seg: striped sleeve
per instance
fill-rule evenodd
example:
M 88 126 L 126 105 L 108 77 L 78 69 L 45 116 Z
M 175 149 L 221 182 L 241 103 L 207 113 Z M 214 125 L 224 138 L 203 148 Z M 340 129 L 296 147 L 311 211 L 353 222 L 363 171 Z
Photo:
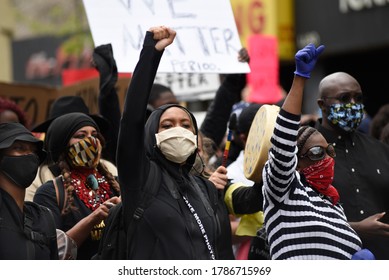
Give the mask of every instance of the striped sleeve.
M 297 162 L 297 132 L 300 125 L 300 115 L 291 114 L 281 109 L 277 118 L 273 135 L 271 139 L 271 147 L 269 151 L 269 157 L 267 162 L 263 171 L 263 176 L 265 191 L 272 199 L 279 202 L 284 200 L 285 196 L 288 192 L 290 184 L 294 179 Z

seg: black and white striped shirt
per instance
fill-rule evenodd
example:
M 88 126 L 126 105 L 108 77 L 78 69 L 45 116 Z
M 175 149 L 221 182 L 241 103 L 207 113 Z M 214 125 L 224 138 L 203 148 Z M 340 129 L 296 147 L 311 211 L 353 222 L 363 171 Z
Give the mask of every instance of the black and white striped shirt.
M 355 231 L 350 227 L 343 210 L 339 204 L 334 206 L 330 201 L 312 189 L 296 170 L 297 162 L 297 133 L 300 123 L 300 116 L 291 114 L 281 109 L 275 125 L 274 133 L 271 139 L 271 147 L 268 160 L 263 171 L 264 217 L 272 259 L 351 259 L 352 255 L 361 249 L 362 243 Z

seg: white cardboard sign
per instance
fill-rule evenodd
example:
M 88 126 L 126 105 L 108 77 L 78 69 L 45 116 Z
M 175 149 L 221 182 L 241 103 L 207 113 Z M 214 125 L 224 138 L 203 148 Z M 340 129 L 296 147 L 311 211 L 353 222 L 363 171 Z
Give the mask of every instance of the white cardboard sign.
M 220 85 L 220 78 L 218 74 L 202 73 L 158 73 L 155 79 L 155 83 L 159 83 L 171 88 L 175 95 L 179 101 L 183 101 L 204 100 L 213 99 L 217 90 Z
M 159 67 L 159 72 L 172 73 L 248 73 L 250 69 L 247 63 L 237 62 L 238 51 L 242 48 L 232 10 L 230 0 L 83 0 L 95 46 L 111 43 L 119 72 L 132 72 L 138 60 L 144 37 L 146 32 L 150 27 L 162 25 L 168 26 L 176 30 L 177 34 L 175 41 L 165 51 Z

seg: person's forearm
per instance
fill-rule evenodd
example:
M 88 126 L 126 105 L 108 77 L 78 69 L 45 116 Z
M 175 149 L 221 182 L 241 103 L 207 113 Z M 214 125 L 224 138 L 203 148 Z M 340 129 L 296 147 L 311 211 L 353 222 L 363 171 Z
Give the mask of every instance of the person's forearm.
M 354 229 L 354 231 L 356 231 L 359 236 L 366 236 L 367 234 L 364 230 L 364 228 L 362 222 L 348 222 L 352 229 Z
M 306 78 L 295 75 L 293 81 L 291 88 L 283 104 L 282 108 L 286 111 L 295 115 L 301 115 L 303 96 L 304 87 L 306 79 Z
M 251 187 L 243 186 L 237 189 L 233 194 L 233 198 L 234 210 L 236 214 L 250 214 L 258 212 L 263 210 L 263 199 L 262 186 L 262 182 L 260 183 L 256 183 Z
M 78 248 L 79 247 L 80 247 L 87 238 L 89 237 L 91 232 L 93 228 L 96 224 L 94 220 L 92 219 L 91 215 L 90 215 L 79 221 L 79 222 L 66 232 L 66 234 L 70 237 L 76 242 Z

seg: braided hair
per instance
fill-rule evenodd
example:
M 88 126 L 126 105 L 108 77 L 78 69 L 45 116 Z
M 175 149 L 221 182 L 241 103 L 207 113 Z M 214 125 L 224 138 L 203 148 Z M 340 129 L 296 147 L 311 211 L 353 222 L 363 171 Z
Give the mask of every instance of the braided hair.
M 74 199 L 73 194 L 74 188 L 71 182 L 71 168 L 65 155 L 66 154 L 61 154 L 58 164 L 59 167 L 63 176 L 63 182 L 65 190 L 67 193 L 65 204 L 64 211 L 60 214 L 65 215 L 72 211 L 78 209 L 74 204 Z M 97 166 L 97 171 L 102 174 L 106 178 L 108 183 L 117 194 L 120 194 L 120 187 L 118 182 L 112 173 L 110 173 L 106 166 L 100 161 Z
M 298 150 L 297 154 L 298 156 L 301 155 L 301 152 L 307 141 L 313 134 L 319 133 L 318 130 L 310 126 L 304 125 L 299 128 L 297 136 L 297 146 Z

